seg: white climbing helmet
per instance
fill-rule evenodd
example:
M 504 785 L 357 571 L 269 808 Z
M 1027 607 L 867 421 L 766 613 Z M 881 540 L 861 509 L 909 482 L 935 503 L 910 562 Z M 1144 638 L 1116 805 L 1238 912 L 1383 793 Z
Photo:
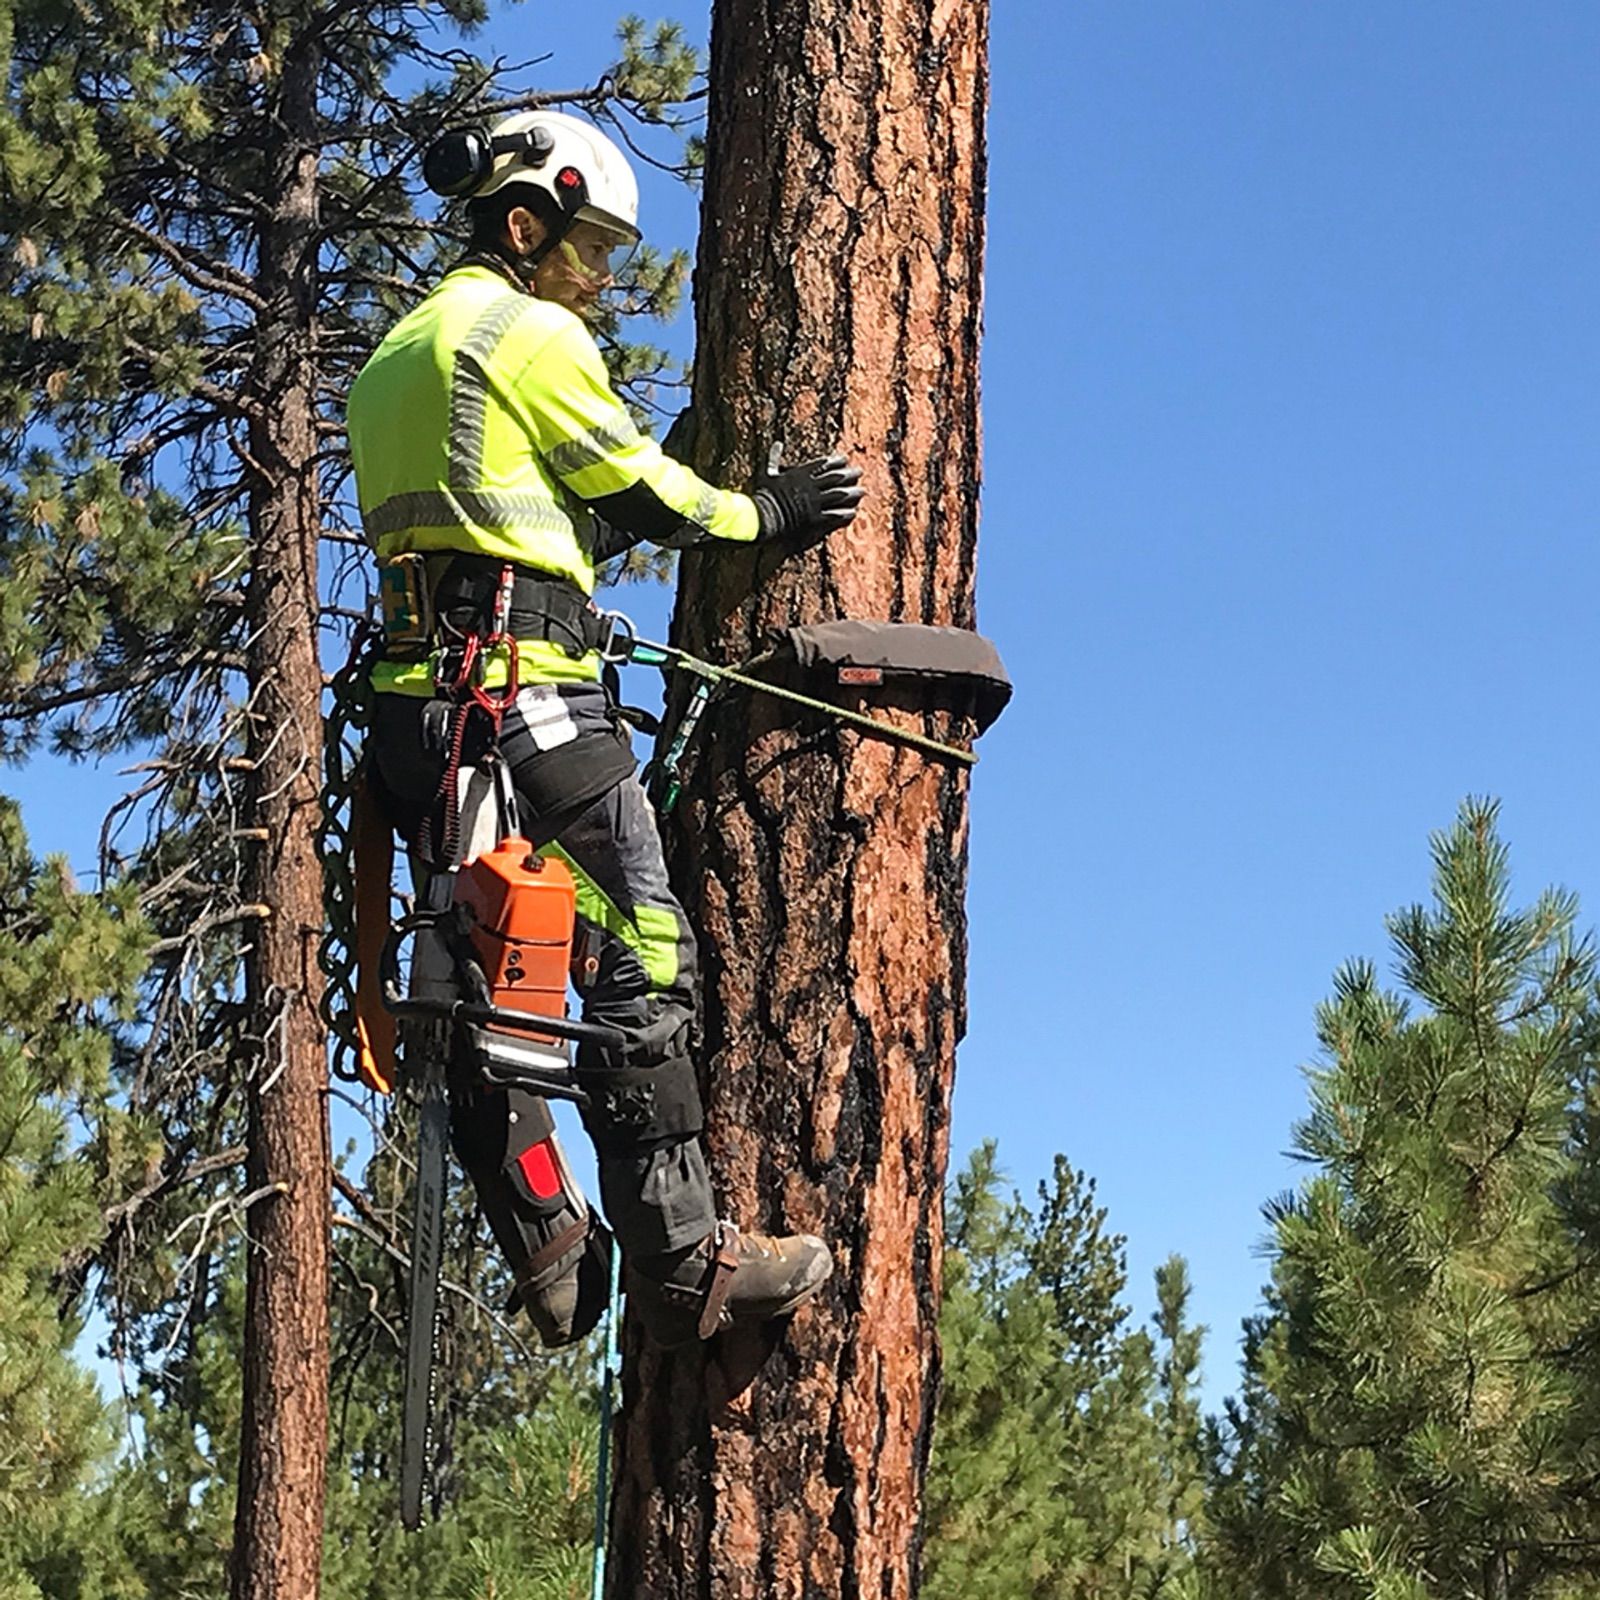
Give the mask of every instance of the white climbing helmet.
M 486 137 L 486 172 L 466 193 L 478 201 L 513 185 L 543 190 L 573 222 L 591 222 L 630 245 L 638 242 L 638 181 L 624 154 L 597 127 L 558 110 L 524 110 L 495 124 Z

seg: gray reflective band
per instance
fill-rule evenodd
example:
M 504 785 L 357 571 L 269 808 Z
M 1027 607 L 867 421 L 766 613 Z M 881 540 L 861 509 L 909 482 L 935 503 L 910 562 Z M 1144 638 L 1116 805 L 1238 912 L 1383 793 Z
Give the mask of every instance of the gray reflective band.
M 639 431 L 625 412 L 619 412 L 615 420 L 601 424 L 572 440 L 556 446 L 546 453 L 546 463 L 558 476 L 569 477 L 605 461 L 613 455 L 636 447 L 642 441 Z
M 707 486 L 699 497 L 693 515 L 694 522 L 706 530 L 710 530 L 719 508 L 719 494 L 715 488 Z
M 446 490 L 427 490 L 392 496 L 362 518 L 369 541 L 418 528 L 474 528 L 493 531 L 532 531 L 571 535 L 574 531 L 573 519 L 545 496 L 529 492 Z
M 487 365 L 498 345 L 529 304 L 525 297 L 513 291 L 497 299 L 476 321 L 455 353 L 452 376 L 449 430 L 448 484 L 456 490 L 470 490 L 482 483 L 488 397 Z

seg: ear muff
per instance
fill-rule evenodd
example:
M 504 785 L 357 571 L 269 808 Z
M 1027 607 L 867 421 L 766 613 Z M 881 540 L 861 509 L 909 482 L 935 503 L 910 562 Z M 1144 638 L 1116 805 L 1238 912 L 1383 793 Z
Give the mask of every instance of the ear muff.
M 423 155 L 423 178 L 433 192 L 448 197 L 468 196 L 492 176 L 496 159 L 503 155 L 515 155 L 518 164 L 533 169 L 543 166 L 555 149 L 555 139 L 548 129 L 538 125 L 512 134 L 493 136 L 481 126 L 453 129 L 438 136 Z
M 493 156 L 491 139 L 485 130 L 475 127 L 448 131 L 435 139 L 424 154 L 422 170 L 424 181 L 432 191 L 443 196 L 456 197 L 467 193 L 482 183 L 492 170 Z

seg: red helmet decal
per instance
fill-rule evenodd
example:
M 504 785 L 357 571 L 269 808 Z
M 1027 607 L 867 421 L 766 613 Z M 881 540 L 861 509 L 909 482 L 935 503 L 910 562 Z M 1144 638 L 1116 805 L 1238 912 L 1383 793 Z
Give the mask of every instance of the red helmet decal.
M 582 182 L 581 174 L 576 169 L 569 166 L 564 168 L 558 173 L 556 181 L 559 186 L 568 189 L 578 188 Z

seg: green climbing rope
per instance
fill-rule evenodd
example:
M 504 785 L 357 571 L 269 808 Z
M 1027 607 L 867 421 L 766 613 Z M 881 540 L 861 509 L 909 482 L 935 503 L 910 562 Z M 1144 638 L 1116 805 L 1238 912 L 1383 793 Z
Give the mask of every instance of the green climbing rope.
M 603 1600 L 607 1557 L 607 1534 L 610 1492 L 611 1439 L 615 1404 L 615 1391 L 620 1378 L 619 1335 L 621 1288 L 621 1251 L 613 1244 L 611 1252 L 610 1298 L 606 1316 L 599 1375 L 600 1409 L 593 1546 L 592 1600 Z
M 681 792 L 680 763 L 710 701 L 727 686 L 735 686 L 801 706 L 879 738 L 906 745 L 971 768 L 978 760 L 976 753 L 752 675 L 749 671 L 716 665 L 682 650 L 636 638 L 624 629 L 621 636 L 622 659 L 637 664 L 686 672 L 699 680 L 684 713 L 666 743 L 664 754 L 645 769 L 662 812 L 672 811 Z

